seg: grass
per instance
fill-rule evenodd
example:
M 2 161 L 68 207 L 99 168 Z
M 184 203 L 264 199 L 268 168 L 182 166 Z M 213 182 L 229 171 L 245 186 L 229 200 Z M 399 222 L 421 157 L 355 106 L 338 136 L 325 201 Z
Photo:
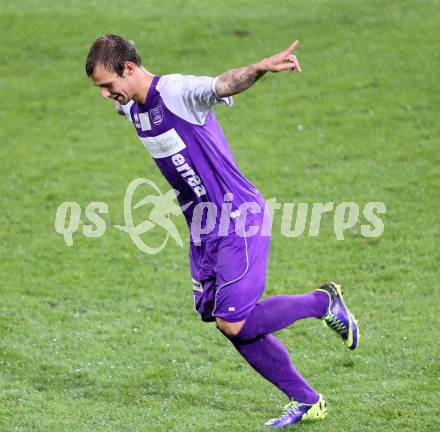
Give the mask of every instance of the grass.
M 84 210 L 90 201 L 105 201 L 109 206 L 107 225 L 123 223 L 123 192 L 135 177 L 148 177 L 166 191 L 167 185 L 136 138 L 129 123 L 114 114 L 109 103 L 102 102 L 84 74 L 84 60 L 92 40 L 100 34 L 113 32 L 134 40 L 147 68 L 158 74 L 176 72 L 211 76 L 252 62 L 286 47 L 294 39 L 300 39 L 301 77 L 285 74 L 266 76 L 251 90 L 235 98 L 235 107 L 215 109 L 243 172 L 265 195 L 282 201 L 311 202 L 383 201 L 387 207 L 384 235 L 377 239 L 363 238 L 358 227 L 347 233 L 344 241 L 336 241 L 330 215 L 324 218 L 321 236 L 285 238 L 276 231 L 272 240 L 267 295 L 305 291 L 330 278 L 344 283 L 349 301 L 362 324 L 363 338 L 359 351 L 350 354 L 316 321 L 302 321 L 279 334 L 291 352 L 296 366 L 329 401 L 331 414 L 325 422 L 298 426 L 296 430 L 387 431 L 439 430 L 439 355 L 436 341 L 438 325 L 439 202 L 438 103 L 438 1 L 230 1 L 210 3 L 197 1 L 65 2 L 23 0 L 1 4 L 0 87 L 4 96 L 0 108 L 0 157 L 2 169 L 0 227 L 1 278 L 0 327 L 0 431 L 256 431 L 284 405 L 285 397 L 251 370 L 212 325 L 203 324 L 192 310 L 191 282 L 187 262 L 187 239 L 183 218 L 176 220 L 186 244 L 182 249 L 171 243 L 157 256 L 142 255 L 126 235 L 109 227 L 104 237 L 92 239 L 74 233 L 74 246 L 69 249 L 54 229 L 55 211 L 63 201 L 77 201 Z

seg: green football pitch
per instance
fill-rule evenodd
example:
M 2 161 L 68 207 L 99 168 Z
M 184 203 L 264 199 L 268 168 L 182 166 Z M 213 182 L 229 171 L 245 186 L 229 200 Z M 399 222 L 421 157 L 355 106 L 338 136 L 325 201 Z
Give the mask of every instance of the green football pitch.
M 235 106 L 214 108 L 241 169 L 267 198 L 276 197 L 279 202 L 356 202 L 361 208 L 368 202 L 385 202 L 384 233 L 378 238 L 364 238 L 358 225 L 346 231 L 344 240 L 335 239 L 332 211 L 324 215 L 319 236 L 284 237 L 275 220 L 266 295 L 304 292 L 329 279 L 343 283 L 347 299 L 361 325 L 362 338 L 358 351 L 348 352 L 334 334 L 316 320 L 304 320 L 279 333 L 299 370 L 328 401 L 330 411 L 327 420 L 295 427 L 302 431 L 440 431 L 439 387 L 439 231 L 440 175 L 439 138 L 439 1 L 281 1 L 152 1 L 114 2 L 0 1 L 1 174 L 0 193 L 0 431 L 127 431 L 259 431 L 265 421 L 281 413 L 286 397 L 251 370 L 213 325 L 202 323 L 194 311 L 187 254 L 188 236 L 182 215 L 173 218 L 185 243 L 182 249 L 172 239 L 158 255 L 141 253 L 127 234 L 112 227 L 124 223 L 123 202 L 126 187 L 134 178 L 147 177 L 165 191 L 169 188 L 127 121 L 114 113 L 110 101 L 103 101 L 84 73 L 85 58 L 92 41 L 101 34 L 116 33 L 134 41 L 147 69 L 156 74 L 178 73 L 215 76 L 230 68 L 244 66 L 285 48 L 297 38 L 303 74 L 269 74 L 245 93 L 235 97 Z M 66 201 L 77 202 L 82 209 L 81 223 L 88 224 L 83 212 L 91 201 L 108 203 L 105 236 L 85 238 L 81 224 L 69 248 L 54 228 L 57 206 Z M 162 232 L 153 229 L 145 238 L 153 244 L 161 240 Z

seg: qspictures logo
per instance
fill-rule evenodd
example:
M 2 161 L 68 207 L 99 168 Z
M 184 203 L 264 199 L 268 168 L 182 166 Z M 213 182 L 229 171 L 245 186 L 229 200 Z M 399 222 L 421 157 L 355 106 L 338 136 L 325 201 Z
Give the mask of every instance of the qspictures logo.
M 127 188 L 123 200 L 125 225 L 112 225 L 116 229 L 128 234 L 135 245 L 143 252 L 149 254 L 157 254 L 164 248 L 170 236 L 182 248 L 183 242 L 177 228 L 170 218 L 170 215 L 179 216 L 186 207 L 182 208 L 174 201 L 180 192 L 172 189 L 163 195 L 155 183 L 145 178 L 139 178 L 132 181 Z M 57 233 L 63 235 L 66 245 L 72 247 L 74 243 L 73 234 L 79 230 L 81 221 L 82 210 L 78 202 L 64 202 L 57 208 L 55 220 L 55 229 Z M 84 215 L 89 223 L 82 224 L 82 234 L 87 237 L 102 237 L 107 229 L 107 223 L 101 215 L 109 213 L 108 203 L 102 202 L 91 202 L 85 209 Z M 154 228 L 158 228 L 165 232 L 163 240 L 159 246 L 152 246 L 143 241 L 142 236 Z M 136 224 L 132 211 L 148 205 L 151 209 L 147 219 Z M 133 202 L 135 192 L 141 186 L 149 193 L 135 204 Z
M 384 202 L 369 202 L 360 207 L 356 202 L 298 203 L 280 203 L 274 198 L 266 200 L 263 206 L 256 202 L 245 202 L 233 208 L 233 193 L 226 193 L 222 204 L 205 201 L 196 203 L 192 201 L 179 205 L 177 201 L 180 192 L 172 188 L 163 194 L 155 183 L 145 178 L 137 178 L 128 185 L 123 199 L 124 217 L 124 224 L 110 226 L 129 235 L 135 246 L 145 254 L 157 254 L 163 249 L 171 238 L 178 246 L 183 247 L 183 242 L 177 227 L 172 219 L 188 210 L 191 217 L 187 218 L 192 242 L 199 246 L 208 235 L 219 237 L 226 236 L 233 232 L 240 236 L 249 237 L 256 235 L 270 236 L 273 229 L 273 222 L 276 217 L 281 217 L 280 229 L 283 236 L 291 238 L 305 236 L 314 237 L 319 236 L 323 215 L 333 215 L 333 230 L 337 240 L 344 240 L 344 233 L 348 230 L 358 229 L 361 235 L 368 238 L 381 236 L 384 231 L 384 223 L 380 215 L 387 213 Z M 74 247 L 74 234 L 79 232 L 81 226 L 84 237 L 102 237 L 108 228 L 105 220 L 102 216 L 109 213 L 109 207 L 107 203 L 100 201 L 89 203 L 83 213 L 80 205 L 76 202 L 64 202 L 58 207 L 55 217 L 55 231 L 62 235 L 67 246 Z M 138 216 L 134 216 L 133 211 L 143 207 L 148 208 L 148 217 L 137 222 Z M 153 246 L 150 242 L 153 230 L 160 232 L 161 242 Z M 135 192 L 141 187 L 145 196 L 133 205 Z M 260 215 L 259 224 L 255 224 L 255 215 Z M 83 223 L 83 216 L 88 221 Z

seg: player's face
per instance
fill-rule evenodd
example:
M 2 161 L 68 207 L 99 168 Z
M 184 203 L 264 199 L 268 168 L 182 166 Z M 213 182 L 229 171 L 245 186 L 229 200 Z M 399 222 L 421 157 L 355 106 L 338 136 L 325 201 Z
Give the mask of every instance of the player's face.
M 132 99 L 130 87 L 132 74 L 130 69 L 125 68 L 122 77 L 115 72 L 109 72 L 103 65 L 99 64 L 95 67 L 91 79 L 96 86 L 100 87 L 101 91 L 101 97 L 106 98 L 110 98 L 115 100 L 122 104 L 128 103 L 130 99 Z

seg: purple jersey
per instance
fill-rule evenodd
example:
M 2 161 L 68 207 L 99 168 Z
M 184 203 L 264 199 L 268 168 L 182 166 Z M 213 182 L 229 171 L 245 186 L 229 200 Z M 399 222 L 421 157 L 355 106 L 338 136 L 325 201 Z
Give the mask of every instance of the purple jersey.
M 139 105 L 133 101 L 122 107 L 133 123 L 140 139 L 171 186 L 179 192 L 177 199 L 182 207 L 191 202 L 183 213 L 190 227 L 195 206 L 202 202 L 211 202 L 217 207 L 216 228 L 218 225 L 225 194 L 231 194 L 232 212 L 245 202 L 257 202 L 263 210 L 264 200 L 260 193 L 240 172 L 227 141 L 211 108 L 216 104 L 232 105 L 232 98 L 219 98 L 215 92 L 215 78 L 188 76 L 174 74 L 154 77 L 148 92 L 145 104 Z M 201 235 L 202 241 L 210 241 L 218 238 L 218 229 L 213 229 L 210 233 Z M 232 223 L 229 232 L 235 230 Z

